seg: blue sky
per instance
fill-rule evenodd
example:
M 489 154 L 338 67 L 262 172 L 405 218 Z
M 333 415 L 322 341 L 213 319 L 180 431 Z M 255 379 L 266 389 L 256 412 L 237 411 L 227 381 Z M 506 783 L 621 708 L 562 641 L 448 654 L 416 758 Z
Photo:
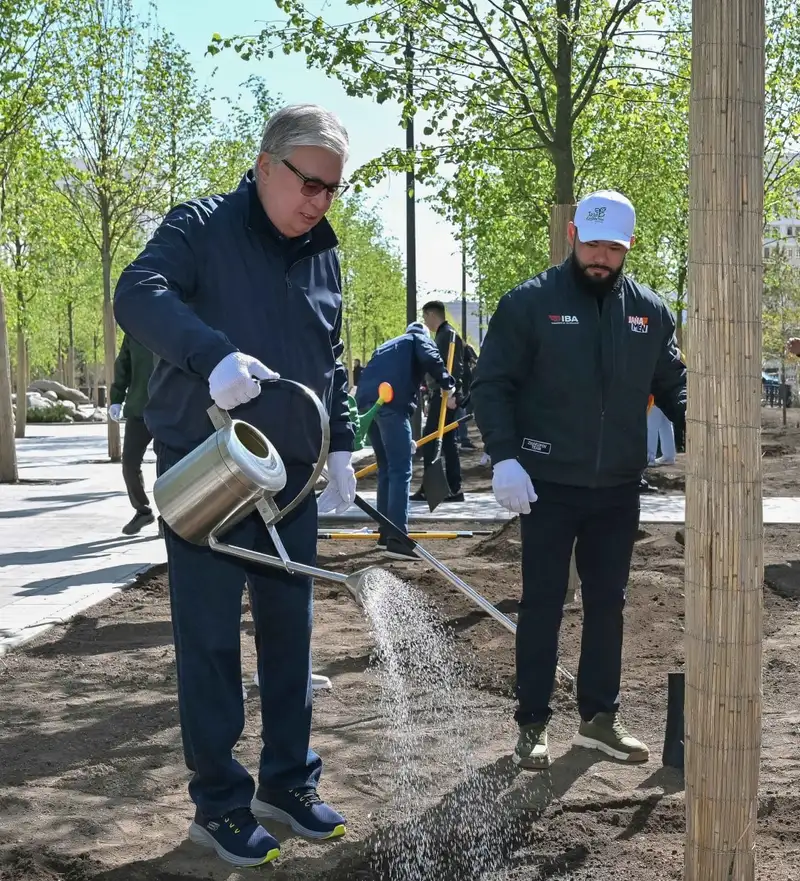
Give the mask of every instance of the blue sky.
M 286 103 L 312 101 L 322 104 L 340 115 L 349 132 L 351 140 L 351 158 L 348 168 L 352 170 L 392 146 L 402 146 L 405 142 L 404 131 L 398 126 L 399 110 L 395 105 L 378 105 L 369 100 L 349 98 L 336 80 L 328 79 L 320 71 L 307 69 L 301 56 L 279 56 L 271 60 L 243 62 L 231 49 L 212 57 L 204 57 L 212 34 L 229 35 L 258 32 L 260 21 L 277 19 L 279 12 L 271 0 L 155 0 L 158 24 L 174 33 L 182 46 L 190 52 L 200 81 L 213 87 L 216 95 L 236 96 L 243 81 L 252 74 L 263 76 L 272 92 L 282 95 Z M 417 253 L 418 299 L 422 302 L 430 291 L 459 291 L 461 282 L 460 254 L 450 228 L 426 204 L 417 202 Z M 382 215 L 387 233 L 395 239 L 401 251 L 405 255 L 405 221 L 404 180 L 400 175 L 394 177 L 370 191 Z M 341 0 L 323 5 L 315 3 L 328 21 L 337 21 L 336 10 L 345 10 Z M 144 14 L 151 4 L 146 0 L 135 0 L 136 8 Z

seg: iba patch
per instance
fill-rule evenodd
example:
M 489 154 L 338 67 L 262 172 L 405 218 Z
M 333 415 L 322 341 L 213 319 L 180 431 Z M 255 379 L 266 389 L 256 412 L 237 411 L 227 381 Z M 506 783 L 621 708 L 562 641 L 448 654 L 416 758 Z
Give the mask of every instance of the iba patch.
M 631 331 L 633 332 L 646 334 L 648 331 L 648 316 L 628 316 L 628 320 Z
M 551 444 L 548 442 L 542 442 L 528 438 L 523 438 L 522 449 L 527 451 L 545 455 L 549 455 L 551 452 Z
M 548 315 L 550 322 L 551 320 L 551 325 L 578 325 L 579 323 L 577 316 L 571 315 Z

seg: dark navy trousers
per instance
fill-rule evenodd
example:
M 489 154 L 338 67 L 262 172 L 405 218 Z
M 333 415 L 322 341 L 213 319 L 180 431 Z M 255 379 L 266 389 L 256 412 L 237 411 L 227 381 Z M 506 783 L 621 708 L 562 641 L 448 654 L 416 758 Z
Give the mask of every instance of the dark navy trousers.
M 234 808 L 249 805 L 256 787 L 248 772 L 232 755 L 244 726 L 240 645 L 243 590 L 246 582 L 250 593 L 258 659 L 263 743 L 257 780 L 266 789 L 280 791 L 302 786 L 316 786 L 321 772 L 322 760 L 309 748 L 312 710 L 310 642 L 312 626 L 312 579 L 259 567 L 184 541 L 165 526 L 172 618 L 177 667 L 180 720 L 186 765 L 194 773 L 189 785 L 190 797 L 205 816 L 217 817 Z M 313 493 L 276 528 L 291 559 L 314 566 L 317 540 L 316 500 Z M 221 538 L 228 543 L 276 555 L 265 526 L 257 515 L 251 515 Z M 287 468 L 287 487 L 276 500 L 280 506 L 287 504 L 310 477 L 310 468 Z M 163 447 L 158 452 L 159 475 L 181 458 Z
M 522 597 L 519 607 L 516 652 L 518 709 L 515 717 L 520 725 L 550 720 L 551 710 L 549 706 L 558 660 L 558 639 L 568 582 L 572 548 L 576 541 L 576 563 L 581 582 L 583 621 L 581 652 L 577 678 L 577 695 L 580 717 L 588 722 L 597 712 L 615 712 L 619 706 L 623 636 L 623 612 L 632 554 L 639 523 L 640 502 L 638 483 L 597 489 L 533 482 L 540 500 L 531 505 L 531 514 L 520 516 L 522 545 Z

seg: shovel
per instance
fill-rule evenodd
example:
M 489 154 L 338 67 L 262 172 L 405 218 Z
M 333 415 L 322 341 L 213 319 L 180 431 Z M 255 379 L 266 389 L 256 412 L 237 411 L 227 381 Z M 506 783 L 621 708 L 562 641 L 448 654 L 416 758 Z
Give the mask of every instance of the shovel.
M 473 414 L 466 414 L 453 422 L 446 425 L 443 433 L 446 434 L 458 428 L 461 424 L 470 420 L 473 418 Z M 373 462 L 355 473 L 356 479 L 360 479 L 376 471 L 378 467 L 377 462 Z M 416 442 L 416 449 L 440 437 L 437 430 L 425 436 Z
M 442 456 L 442 443 L 447 415 L 447 398 L 443 390 L 440 393 L 440 411 L 436 442 L 437 446 L 433 461 L 424 469 L 422 488 L 431 513 L 447 498 L 451 495 L 451 490 L 447 481 L 444 463 Z M 451 373 L 453 365 L 455 350 L 455 330 L 451 334 L 447 359 L 447 371 Z

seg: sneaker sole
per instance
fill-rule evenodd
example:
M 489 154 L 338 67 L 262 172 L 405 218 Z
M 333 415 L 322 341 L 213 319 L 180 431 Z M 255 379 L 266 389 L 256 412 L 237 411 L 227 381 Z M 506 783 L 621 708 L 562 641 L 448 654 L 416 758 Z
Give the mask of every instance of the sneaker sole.
M 331 831 L 321 831 L 309 829 L 303 826 L 291 815 L 283 810 L 254 798 L 251 804 L 251 811 L 257 819 L 269 819 L 274 820 L 290 827 L 297 833 L 307 838 L 318 840 L 324 840 L 336 838 L 345 835 L 347 827 L 343 824 L 339 824 Z
M 645 753 L 640 752 L 628 753 L 615 749 L 602 741 L 579 734 L 576 734 L 573 740 L 573 745 L 579 747 L 598 750 L 615 759 L 622 762 L 639 764 L 649 762 L 649 751 Z
M 415 555 L 409 555 L 398 552 L 395 552 L 386 550 L 384 551 L 385 555 L 393 559 L 409 562 L 419 562 L 419 558 Z
M 512 756 L 513 763 L 519 767 L 528 770 L 547 770 L 551 765 L 551 759 L 549 754 L 540 759 L 526 758 L 520 756 L 515 753 Z
M 279 848 L 273 848 L 264 857 L 254 858 L 241 857 L 229 852 L 217 842 L 215 838 L 203 827 L 193 821 L 189 828 L 188 837 L 194 843 L 203 847 L 214 849 L 219 857 L 225 862 L 237 867 L 251 867 L 263 865 L 276 859 L 280 854 Z

